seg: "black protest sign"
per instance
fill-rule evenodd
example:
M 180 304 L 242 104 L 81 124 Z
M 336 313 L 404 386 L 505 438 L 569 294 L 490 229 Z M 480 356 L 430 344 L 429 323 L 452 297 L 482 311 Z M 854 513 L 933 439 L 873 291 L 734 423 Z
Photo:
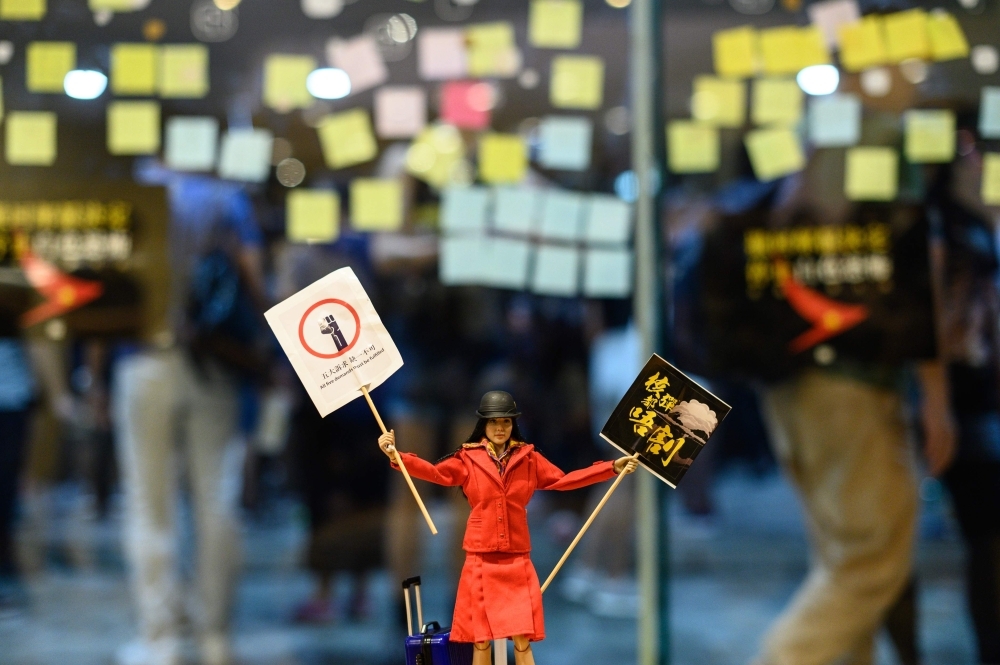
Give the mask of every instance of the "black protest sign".
M 672 487 L 676 487 L 717 427 L 731 410 L 729 406 L 655 353 L 649 360 L 617 406 L 601 432 L 601 437 L 627 454 L 639 453 L 639 462 L 656 476 Z

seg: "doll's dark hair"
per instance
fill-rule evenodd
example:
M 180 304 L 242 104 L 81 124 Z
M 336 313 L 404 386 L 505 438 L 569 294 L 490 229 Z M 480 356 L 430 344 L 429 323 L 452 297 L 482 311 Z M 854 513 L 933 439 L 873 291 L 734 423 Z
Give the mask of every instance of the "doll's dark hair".
M 475 427 L 465 443 L 479 443 L 485 436 L 485 429 L 486 425 L 491 418 L 479 418 Z M 524 442 L 524 439 L 520 431 L 516 417 L 512 421 L 512 426 L 510 438 L 511 441 Z

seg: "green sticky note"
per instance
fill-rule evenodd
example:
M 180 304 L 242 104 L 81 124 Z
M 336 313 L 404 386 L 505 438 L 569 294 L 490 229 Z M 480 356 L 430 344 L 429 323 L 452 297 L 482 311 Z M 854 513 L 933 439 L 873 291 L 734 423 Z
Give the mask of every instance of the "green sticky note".
M 750 25 L 714 32 L 712 39 L 714 64 L 716 73 L 721 77 L 738 78 L 746 78 L 754 75 L 758 70 L 759 52 L 757 31 Z
M 770 181 L 802 170 L 805 165 L 805 156 L 797 135 L 790 129 L 784 128 L 757 129 L 746 134 L 745 143 L 755 175 L 761 181 Z
M 479 177 L 484 182 L 494 184 L 516 183 L 521 181 L 526 176 L 528 161 L 527 148 L 521 136 L 516 134 L 487 133 L 481 140 L 479 146 Z
M 948 163 L 954 158 L 956 146 L 956 130 L 954 113 L 946 110 L 910 110 L 904 114 L 905 132 L 905 140 L 904 144 L 906 160 L 912 163 Z
M 76 67 L 76 45 L 71 42 L 49 42 L 39 41 L 29 43 L 26 52 L 26 86 L 29 92 L 40 93 L 62 93 L 64 89 L 64 79 L 67 73 Z
M 588 109 L 592 110 L 600 107 L 603 100 L 604 63 L 601 57 L 567 55 L 554 57 L 551 64 L 550 101 L 556 108 Z
M 397 179 L 385 178 L 357 178 L 352 181 L 350 187 L 351 221 L 353 229 L 361 231 L 376 231 L 387 232 L 400 230 L 403 220 L 403 196 L 401 183 Z
M 111 67 L 110 86 L 113 93 L 117 95 L 135 95 L 150 96 L 156 93 L 157 87 L 157 77 L 159 53 L 159 49 L 156 45 L 141 43 L 120 43 L 112 46 L 111 51 Z
M 47 7 L 46 0 L 0 0 L 0 20 L 23 21 L 31 20 L 36 21 L 41 19 L 45 16 Z
M 341 168 L 369 161 L 377 155 L 378 147 L 372 131 L 371 121 L 368 112 L 364 109 L 358 108 L 323 117 L 318 129 L 321 146 L 327 166 L 333 169 Z
M 721 79 L 715 76 L 696 76 L 693 83 L 692 114 L 695 120 L 720 127 L 735 128 L 742 127 L 745 121 L 746 105 L 746 87 L 744 81 Z
M 758 125 L 795 125 L 801 120 L 803 113 L 804 96 L 802 90 L 794 79 L 780 79 L 770 78 L 755 80 L 752 85 L 751 98 L 751 117 L 753 122 Z
M 57 153 L 56 148 L 57 118 L 54 112 L 11 112 L 6 120 L 5 145 L 5 158 L 8 163 L 14 165 L 26 165 L 47 166 L 53 164 Z
M 107 111 L 107 148 L 112 155 L 139 155 L 154 154 L 160 149 L 160 103 L 151 101 L 117 101 L 109 103 Z
M 292 242 L 333 242 L 339 235 L 340 209 L 339 195 L 334 191 L 314 189 L 293 189 L 288 194 L 286 201 L 286 238 Z
M 535 47 L 569 49 L 577 48 L 580 44 L 583 13 L 583 5 L 577 0 L 533 0 L 530 4 L 528 38 L 530 44 Z
M 667 133 L 668 161 L 670 170 L 675 173 L 702 173 L 713 172 L 719 168 L 720 152 L 719 131 L 717 127 L 696 122 L 686 121 L 672 121 L 668 124 Z
M 849 200 L 862 201 L 890 201 L 896 198 L 898 187 L 898 155 L 894 149 L 883 147 L 857 147 L 846 150 L 844 193 Z

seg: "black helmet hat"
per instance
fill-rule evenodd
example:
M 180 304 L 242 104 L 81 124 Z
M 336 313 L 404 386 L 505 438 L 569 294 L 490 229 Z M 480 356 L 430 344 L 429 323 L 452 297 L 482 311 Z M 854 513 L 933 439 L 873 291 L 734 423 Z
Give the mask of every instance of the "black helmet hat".
M 513 398 L 509 393 L 502 391 L 491 391 L 484 394 L 481 400 L 477 415 L 481 418 L 518 418 L 521 414 L 517 409 Z

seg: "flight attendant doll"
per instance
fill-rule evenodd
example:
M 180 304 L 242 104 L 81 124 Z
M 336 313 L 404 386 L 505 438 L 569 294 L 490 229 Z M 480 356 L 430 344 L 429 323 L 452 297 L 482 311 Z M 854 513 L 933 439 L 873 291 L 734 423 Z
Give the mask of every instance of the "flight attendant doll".
M 619 473 L 633 473 L 637 462 L 629 457 L 595 463 L 589 467 L 565 474 L 522 439 L 516 420 L 520 415 L 510 394 L 493 390 L 484 395 L 477 413 L 479 420 L 472 434 L 458 451 L 434 464 L 409 453 L 400 453 L 411 476 L 445 486 L 461 486 L 472 508 L 463 542 L 466 558 L 460 577 L 451 632 L 451 641 L 474 643 L 473 665 L 489 665 L 492 639 L 514 638 L 516 665 L 534 665 L 530 642 L 544 639 L 544 623 L 539 581 L 530 559 L 530 543 L 526 507 L 535 489 L 572 490 L 607 480 Z M 390 431 L 379 438 L 379 446 L 392 459 L 395 445 L 394 433 Z

